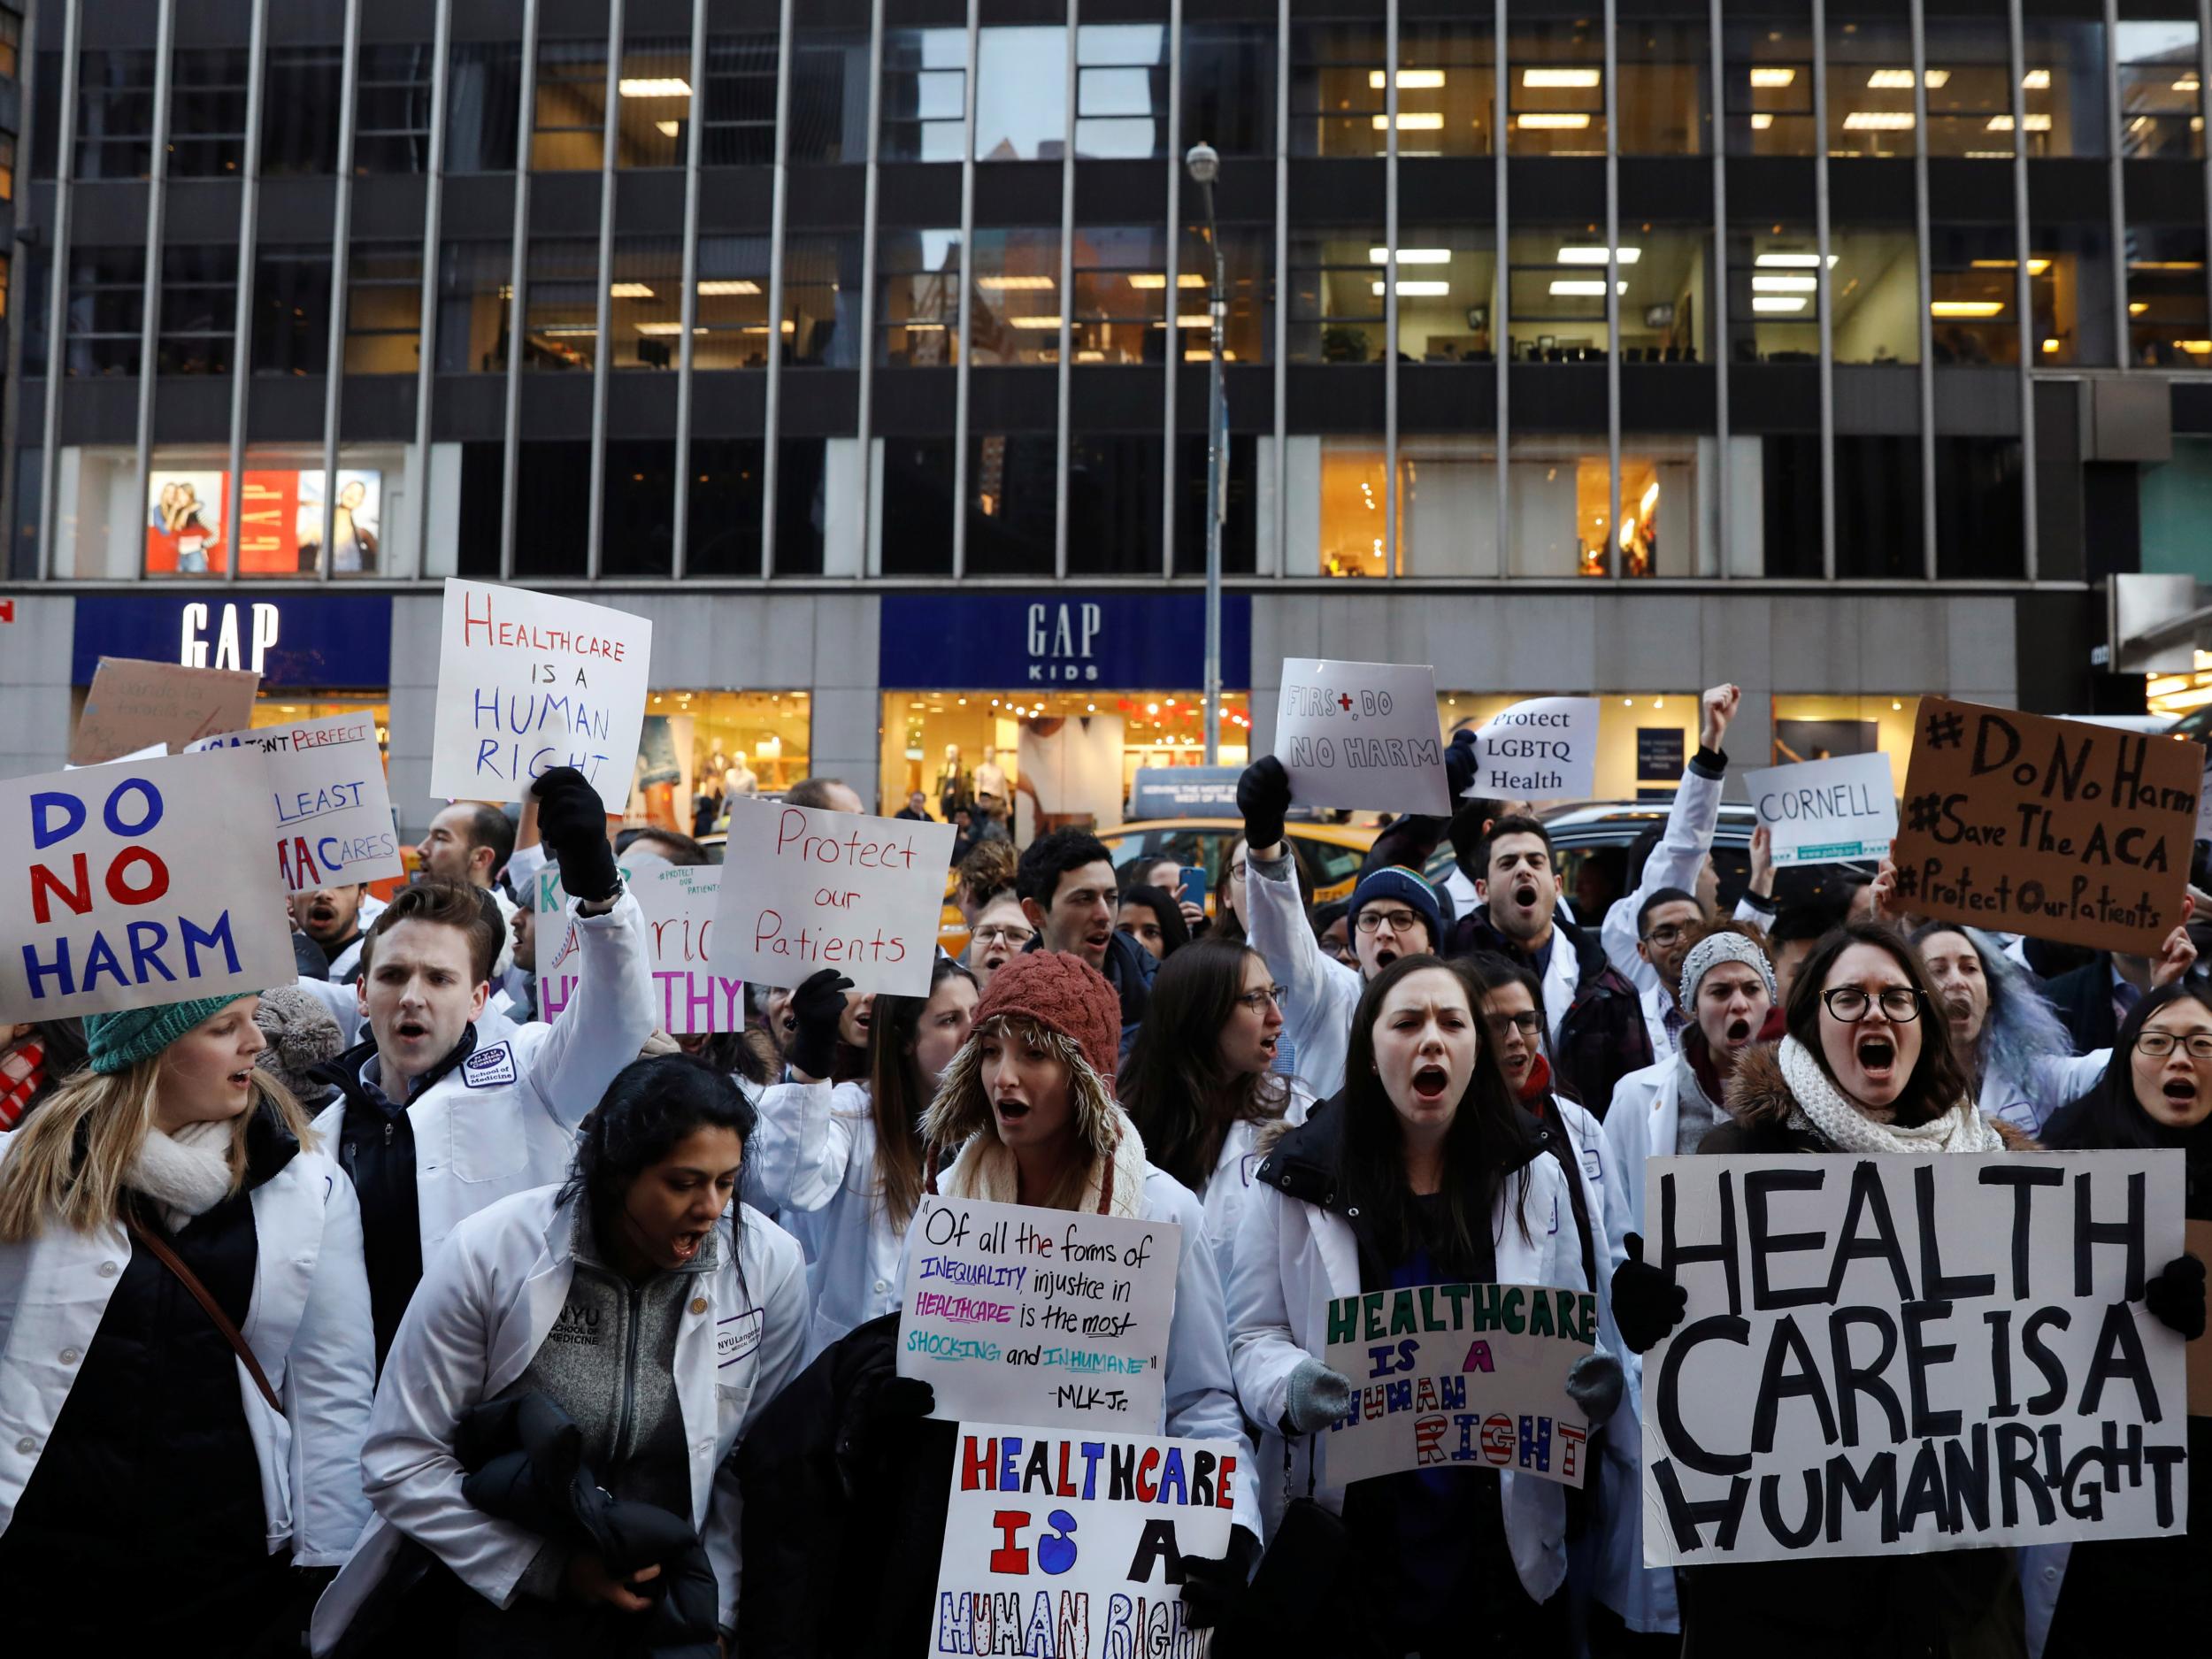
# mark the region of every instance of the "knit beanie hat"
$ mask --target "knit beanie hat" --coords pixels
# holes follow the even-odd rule
[[[335,1018],[319,998],[296,984],[274,987],[263,994],[255,1018],[269,1045],[257,1057],[256,1064],[278,1080],[303,1105],[313,1106],[327,1099],[331,1086],[312,1077],[313,1068],[334,1057],[344,1047],[343,1034]]]
[[[1356,931],[1360,911],[1369,903],[1395,900],[1410,907],[1426,921],[1430,934],[1430,950],[1440,952],[1444,946],[1445,925],[1438,895],[1422,877],[1407,869],[1393,865],[1374,870],[1359,881],[1350,899],[1347,919],[1348,931]]]
[[[995,1017],[1011,1015],[1027,1017],[1056,1033],[1072,1041],[1110,1092],[1118,1065],[1121,1023],[1119,997],[1107,980],[1077,956],[1037,949],[1018,955],[995,972],[971,1022],[977,1026]]]
[[[138,1062],[158,1055],[171,1043],[236,1000],[256,993],[242,990],[227,995],[157,1004],[86,1016],[83,1022],[89,1065],[96,1073],[110,1074],[125,1071]]]
[[[1692,948],[1685,959],[1678,992],[1678,1008],[1693,1018],[1699,986],[1707,972],[1724,963],[1735,963],[1753,968],[1762,978],[1771,1004],[1778,1002],[1778,984],[1770,959],[1757,943],[1743,934],[1724,930],[1709,934]]]

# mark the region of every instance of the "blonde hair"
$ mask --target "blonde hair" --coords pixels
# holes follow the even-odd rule
[[[0,1164],[0,1243],[28,1243],[54,1225],[89,1233],[116,1219],[131,1170],[145,1138],[154,1128],[162,1063],[157,1054],[114,1074],[81,1070],[66,1080],[11,1137],[10,1155]],[[309,1117],[287,1087],[257,1066],[250,1073],[249,1108],[234,1119],[229,1155],[233,1196],[242,1188],[247,1168],[246,1142],[250,1119],[265,1109],[309,1151],[318,1144]]]

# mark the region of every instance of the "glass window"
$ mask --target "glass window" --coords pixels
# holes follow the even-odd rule
[[[702,111],[703,160],[707,165],[764,165],[773,164],[778,73],[778,39],[774,33],[710,36],[707,43],[704,100]]]
[[[979,34],[974,156],[978,161],[1058,159],[1065,144],[1065,29],[1058,25],[982,27]]]
[[[1516,22],[1508,41],[1509,150],[1516,155],[1604,155],[1606,145],[1603,79],[1604,45],[1601,22],[1594,19]]]
[[[710,236],[699,240],[697,323],[694,343],[695,367],[707,370],[764,369],[767,361],[768,301],[772,262],[770,237],[764,234],[750,236]]]
[[[1070,572],[1081,574],[1158,576],[1163,568],[1161,543],[1164,446],[1157,430],[1133,434],[1075,433],[1070,438],[1068,534]],[[1202,449],[1198,482],[1202,492],[1205,473]]]
[[[675,368],[680,361],[681,343],[681,241],[676,236],[618,238],[613,246],[613,261],[610,279],[610,366],[618,370]]]
[[[2194,21],[2122,21],[2116,30],[2123,154],[2131,158],[2192,158],[2204,156],[2201,90],[2198,30]]]
[[[1607,252],[1602,226],[1513,231],[1509,242],[1508,339],[1516,361],[1555,363],[1602,360],[1609,347],[1606,300]],[[1632,266],[1640,261],[1640,245],[1633,260],[1624,243],[1617,281],[1624,320]]]
[[[1202,142],[1212,144],[1224,157],[1271,157],[1274,150],[1275,75],[1277,58],[1274,24],[1187,24],[1183,37],[1181,130],[1186,144]]]
[[[959,27],[887,29],[884,38],[879,157],[885,161],[957,162],[961,159],[965,92],[965,30]]]
[[[1928,130],[1926,149],[1929,155],[1973,159],[2009,159],[2014,153],[2008,29],[2001,17],[1985,19],[1930,19],[1926,26]],[[1909,64],[1902,82],[1910,92]]]
[[[607,67],[604,38],[581,41],[541,40],[538,50],[530,165],[535,171],[598,171],[603,158]]]
[[[2102,23],[2029,18],[2024,25],[2025,127],[2030,157],[2101,157],[2108,154],[2104,31]],[[2007,113],[1999,130],[2010,130],[2011,117]]]
[[[353,164],[357,173],[397,174],[422,173],[428,167],[434,54],[428,43],[363,42],[359,48]]]
[[[1401,25],[1398,138],[1401,156],[1434,155],[1472,156],[1492,153],[1494,97],[1493,32],[1486,24],[1409,23]],[[1371,92],[1387,94],[1377,73],[1370,72]]]
[[[972,262],[976,291],[971,313],[972,361],[976,364],[1050,363],[1057,359],[1060,308],[1057,292],[1061,241],[1056,228],[978,230]]]
[[[672,570],[675,452],[672,441],[662,439],[611,439],[605,443],[602,502],[603,573],[613,577],[668,575]],[[648,785],[639,792],[646,795],[655,787]]]
[[[1916,144],[1913,56],[1909,26],[1838,18],[1831,12],[1828,21],[1828,153],[1834,157],[1911,157]]]
[[[445,373],[504,373],[508,360],[511,291],[511,244],[503,241],[453,241],[442,245],[436,345],[438,370]]]
[[[880,478],[880,511],[872,516],[870,567],[886,575],[949,575],[952,570],[954,446],[950,437],[898,436],[876,439],[877,475]],[[895,534],[886,539],[882,526],[887,521],[899,526]]]
[[[1815,155],[1813,59],[1812,40],[1804,15],[1789,17],[1731,18],[1724,22],[1724,109],[1729,154],[1759,156],[1809,156]]]
[[[1821,264],[1812,227],[1776,225],[1755,227],[1731,226],[1728,251],[1730,352],[1732,363],[1814,363],[1818,361]]]
[[[526,370],[591,370],[595,357],[598,245],[595,239],[534,237],[530,241],[526,274],[523,358]]]
[[[1836,434],[1834,442],[1836,570],[1839,577],[1919,580],[1924,577],[1921,451],[1917,431],[1901,434]]]
[[[1222,567],[1226,574],[1251,574],[1256,571],[1256,469],[1258,448],[1265,441],[1254,434],[1230,434],[1225,469],[1227,491],[1222,530]],[[1205,434],[1186,432],[1177,435],[1176,574],[1203,576],[1206,567],[1208,453]],[[1230,757],[1233,720],[1225,705],[1223,734],[1225,761]],[[1071,541],[1074,541],[1074,503],[1071,500]]]
[[[794,164],[863,162],[866,157],[869,52],[868,34],[817,27],[802,20],[796,27],[790,91],[791,114],[787,157]]]
[[[1701,572],[1698,471],[1701,454],[1711,442],[1686,436],[1624,437],[1621,464],[1621,528],[1616,539],[1619,574],[1630,578],[1688,578]]]
[[[20,14],[13,9],[0,7],[0,78],[17,79],[20,71],[19,56],[22,21]]]
[[[1333,24],[1293,24],[1291,37],[1291,81],[1289,108],[1292,133],[1291,154],[1310,157],[1368,157],[1382,155],[1387,148],[1386,35],[1379,26]]]
[[[646,720],[680,718],[670,736],[688,733],[688,741],[671,745],[683,772],[664,814],[655,819],[683,829],[727,827],[726,812],[713,825],[695,826],[689,810],[710,778],[716,793],[772,793],[787,789],[810,774],[810,698],[806,692],[672,691],[652,694]],[[647,818],[648,789],[641,787],[632,797],[631,818]],[[758,513],[753,514],[757,538]]]
[[[1936,442],[1938,575],[1941,580],[2017,579],[2024,574],[2024,525],[2022,444],[2017,437],[1939,436]]]
[[[1272,225],[1218,225],[1228,304],[1224,334],[1226,360],[1249,364],[1271,361],[1273,330],[1272,319],[1274,240]],[[1208,360],[1210,322],[1207,302],[1212,257],[1202,223],[1186,225],[1181,248],[1176,323],[1185,362]],[[1186,209],[1193,205],[1192,193],[1185,192]],[[1164,273],[1156,273],[1164,293]]]
[[[272,48],[268,54],[264,96],[259,165],[265,175],[326,175],[336,172],[342,104],[344,94],[342,49],[337,45]]]
[[[146,256],[143,248],[73,248],[70,250],[65,330],[67,374],[74,376],[137,374],[140,368]]]
[[[515,168],[521,77],[520,46],[516,41],[488,42],[457,42],[451,46],[448,92],[446,167],[455,173],[505,172]]]
[[[1402,518],[1402,574],[1494,578],[1500,574],[1496,541],[1496,511],[1499,478],[1494,435],[1401,434],[1399,457],[1399,501]]]
[[[347,374],[413,374],[419,367],[422,265],[420,247],[410,243],[357,242],[350,249],[347,302],[348,311],[344,370]]]
[[[1624,362],[1691,364],[1710,361],[1705,326],[1709,310],[1709,236],[1701,229],[1675,228],[1647,223],[1634,227],[1624,226],[1620,263],[1622,345]],[[1597,249],[1602,257],[1601,235]]]
[[[1163,233],[1155,227],[1078,227],[1073,251],[1074,278],[1072,359],[1076,365],[1132,365],[1164,361],[1167,313]],[[1194,262],[1179,274],[1179,311],[1204,311],[1204,291],[1208,279]]]
[[[1056,442],[1053,433],[977,434],[971,438],[967,481],[965,566],[972,575],[1049,574],[1055,565]]]
[[[1077,33],[1078,74],[1075,141],[1078,158],[1152,158],[1165,153],[1169,71],[1164,26],[1147,24],[1081,25]]]
[[[782,321],[787,364],[850,368],[859,365],[859,348],[856,339],[862,286],[862,236],[856,231],[791,236],[787,239]],[[779,552],[778,565],[785,564]]]
[[[590,443],[580,441],[525,441],[518,443],[515,511],[515,565],[518,575],[582,577],[586,572],[586,537],[580,530],[590,521]]]
[[[15,193],[16,139],[13,134],[0,134],[0,202],[13,201]]]
[[[238,253],[235,244],[163,248],[160,306],[156,370],[162,374],[221,374],[230,373],[237,297]]]
[[[1288,357],[1292,362],[1367,363],[1382,361],[1385,347],[1385,304],[1376,250],[1386,246],[1379,225],[1367,229],[1321,229],[1294,227],[1290,235],[1288,281],[1291,310],[1288,320]]]
[[[688,493],[687,570],[690,574],[758,577],[760,571],[765,445],[761,439],[698,439],[693,440],[687,486]]]
[[[2085,365],[2109,367],[2117,362],[2113,334],[2113,263],[2108,228],[2102,222],[2030,226],[2030,268],[2035,362],[2044,365]]]
[[[2129,231],[2128,297],[2130,346],[2132,361],[2144,365],[2201,368],[2212,364],[2212,326],[2208,326],[2206,272],[2207,238],[2200,228],[2132,227]]]
[[[2015,239],[2010,226],[1931,225],[1929,306],[1934,360],[1937,364],[2001,365],[2018,363],[2019,342]]]
[[[1486,362],[1494,358],[1494,309],[1495,283],[1494,228],[1488,226],[1402,227],[1396,263],[1398,349],[1402,360],[1417,363]],[[1387,249],[1379,246],[1369,250],[1375,279],[1383,277]]]
[[[1847,364],[1911,364],[1919,362],[1920,298],[1916,241],[1911,230],[1832,228],[1832,348],[1835,362]]]
[[[168,171],[180,178],[217,178],[236,174],[243,165],[250,55],[244,49],[187,49],[173,52]]]
[[[890,366],[946,366],[954,361],[957,348],[960,244],[957,228],[931,230],[881,227],[878,233],[877,364]]]
[[[75,176],[82,180],[142,178],[150,175],[156,56],[151,48],[102,50],[80,51]]]
[[[257,250],[251,367],[255,373],[320,376],[326,372],[332,273],[330,250],[326,244],[271,245]],[[165,292],[164,329],[167,329],[168,315]]]
[[[1708,101],[1706,88],[1710,72],[1709,36],[1704,22],[1678,19],[1632,19],[1623,24],[1617,43],[1619,149],[1624,155],[1694,155],[1707,151]]]
[[[682,38],[629,42],[625,48],[618,82],[617,165],[620,166],[671,168],[686,164],[692,94],[689,80],[689,42]]]
[[[49,322],[53,257],[50,248],[30,249],[22,273],[26,277],[19,309],[24,347],[21,372],[27,376],[42,376],[49,372]]]
[[[1732,548],[1732,563],[1768,576],[1816,577],[1823,575],[1823,447],[1817,431],[1770,433],[1758,438],[1736,441],[1732,454],[1732,494],[1756,482],[1755,531],[1760,543],[1748,559]],[[1733,534],[1738,542],[1744,538],[1740,518]]]
[[[1515,434],[1510,444],[1509,468],[1509,547],[1507,574],[1518,577],[1606,576],[1609,572],[1607,552],[1611,507],[1610,472],[1605,438]]]
[[[818,436],[781,439],[779,448],[774,572],[779,577],[818,576],[822,573],[834,486],[830,460],[831,441]],[[838,440],[837,448],[848,451],[850,440]]]
[[[1382,578],[1386,572],[1386,457],[1379,437],[1325,435],[1316,439],[1292,439],[1293,446],[1311,449],[1313,473],[1305,488],[1315,491],[1319,575],[1340,578]],[[1293,492],[1291,515],[1294,524],[1302,517],[1298,467],[1293,470],[1286,483]],[[1402,518],[1398,530],[1402,545],[1405,527]]]

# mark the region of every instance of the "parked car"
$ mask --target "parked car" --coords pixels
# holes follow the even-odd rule
[[[1244,829],[1240,818],[1227,816],[1177,818],[1130,823],[1098,833],[1110,850],[1118,873],[1140,862],[1172,859],[1179,865],[1202,867],[1207,874],[1208,908],[1210,914],[1225,880],[1229,851]],[[1293,819],[1285,826],[1302,890],[1310,906],[1349,896],[1361,864],[1379,833],[1374,828]]]

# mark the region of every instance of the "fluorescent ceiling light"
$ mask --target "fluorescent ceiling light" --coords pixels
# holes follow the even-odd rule
[[[1771,251],[1755,255],[1755,265],[1760,267],[1772,269],[1800,269],[1818,270],[1821,257],[1815,252],[1791,252]],[[1827,262],[1832,269],[1840,256],[1831,255]]]
[[[2008,258],[1982,258],[1970,261],[1971,268],[2010,271],[2016,268],[2016,262]],[[2049,258],[2031,257],[2027,264],[2031,275],[2040,275],[2047,271],[2052,262]]]
[[[649,78],[625,78],[618,81],[618,87],[620,96],[634,98],[688,97],[692,90],[687,81],[678,77]]]
[[[1986,319],[2001,315],[2005,308],[2002,301],[1933,301],[1929,308],[1932,317],[1950,319]]]
[[[1211,358],[1210,349],[1193,348],[1185,349],[1184,357],[1185,362],[1210,362]],[[1222,355],[1225,362],[1233,362],[1236,360],[1234,351],[1225,349]],[[1080,353],[1078,360],[1082,360]]]
[[[1771,113],[1763,112],[1755,112],[1749,117],[1752,131],[1764,131],[1772,127],[1774,117]]]
[[[1208,313],[1178,315],[1177,326],[1181,329],[1210,329],[1212,319]]]
[[[1531,68],[1524,69],[1522,81],[1524,88],[1536,89],[1574,89],[1594,88],[1601,85],[1601,70],[1595,68]]]
[[[2028,71],[2024,76],[2022,85],[2024,89],[2036,90],[2048,90],[2051,86],[2051,71],[2046,67]]]
[[[2195,272],[2204,269],[2203,262],[2186,260],[2131,260],[2129,264],[2130,270],[2171,272]]]
[[[1605,281],[1601,279],[1559,278],[1552,280],[1548,291],[1552,296],[1565,297],[1603,297],[1605,291]],[[1617,284],[1618,292],[1624,294],[1628,285],[1624,280]]]
[[[1909,68],[1884,68],[1871,72],[1866,84],[1870,89],[1912,89],[1914,83],[1913,71]],[[1941,68],[1931,68],[1926,72],[1925,83],[1930,89],[1937,89],[1945,86],[1950,77],[1950,72]]]
[[[1132,288],[1141,291],[1164,291],[1166,285],[1164,273],[1134,273],[1127,275],[1125,280]],[[1199,273],[1185,272],[1178,273],[1178,287],[1183,288],[1203,288],[1206,285],[1206,278]]]
[[[679,334],[681,331],[681,323],[663,321],[636,324],[635,331],[639,334],[648,336],[664,336]],[[694,326],[694,334],[706,334],[709,331],[705,326]]]
[[[2053,118],[2049,113],[2030,111],[2024,117],[2025,130],[2032,132],[2048,132],[2052,130]],[[2013,117],[2008,113],[1992,117],[1985,129],[1992,132],[2011,132],[2015,130]]]
[[[980,289],[1000,291],[1048,291],[1056,287],[1055,280],[1049,276],[1024,274],[1002,274],[979,277],[976,283]]]
[[[1805,294],[1817,291],[1819,278],[1816,275],[1755,275],[1751,280],[1754,292]]]
[[[1754,296],[1751,304],[1755,313],[1796,313],[1803,311],[1809,302],[1801,296]]]
[[[1749,85],[1755,88],[1785,88],[1793,84],[1796,72],[1794,66],[1766,65],[1754,65],[1749,72]]]
[[[1586,113],[1522,113],[1516,118],[1516,124],[1523,130],[1586,130],[1590,126],[1591,117]]]
[[[1446,73],[1443,70],[1402,69],[1397,75],[1397,85],[1402,90],[1433,90],[1446,87]],[[1386,72],[1380,69],[1370,71],[1368,83],[1371,89],[1386,89],[1387,79]]]
[[[1402,131],[1440,131],[1444,125],[1444,117],[1440,112],[1402,112],[1397,119],[1397,128]],[[1375,114],[1371,119],[1372,130],[1386,131],[1389,127],[1389,118],[1385,114]]]
[[[1576,245],[1563,247],[1558,250],[1557,262],[1563,265],[1601,265],[1607,264],[1607,250],[1604,246]],[[1640,246],[1623,246],[1618,250],[1618,264],[1624,266],[1636,264],[1640,257]]]
[[[2186,73],[2171,83],[2171,89],[2177,92],[2194,93],[2200,90],[2200,81],[2198,75],[2192,73]]]
[[[1402,248],[1398,250],[1395,263],[1401,265],[1437,265],[1449,264],[1453,251],[1448,249]],[[1375,265],[1383,265],[1390,262],[1388,248],[1372,245],[1369,250],[1370,263]]]
[[[745,279],[710,279],[700,280],[696,287],[699,295],[705,297],[746,296],[757,296],[762,290],[755,280]]]
[[[1056,315],[1022,315],[1006,319],[1010,326],[1018,329],[1040,331],[1046,330],[1058,330],[1062,319]]]
[[[632,281],[621,281],[611,284],[610,294],[611,297],[620,299],[649,299],[654,297],[654,290],[647,283]]]
[[[678,135],[680,130],[680,123],[674,119],[655,121],[656,129],[663,134],[672,138]]]
[[[1847,114],[1843,125],[1846,131],[1910,131],[1916,123],[1912,111],[1854,111]]]
[[[2177,349],[2196,355],[2212,354],[2212,340],[2177,340],[2172,342]]]
[[[2135,316],[2140,316],[2147,312],[2149,308],[2147,302],[2139,301],[2133,301],[2129,303],[2128,308],[2130,314]]]
[[[1397,290],[1401,296],[1425,297],[1438,297],[1450,295],[1453,286],[1449,281],[1400,279]],[[1385,282],[1378,278],[1371,284],[1372,294],[1379,296],[1385,293]]]

